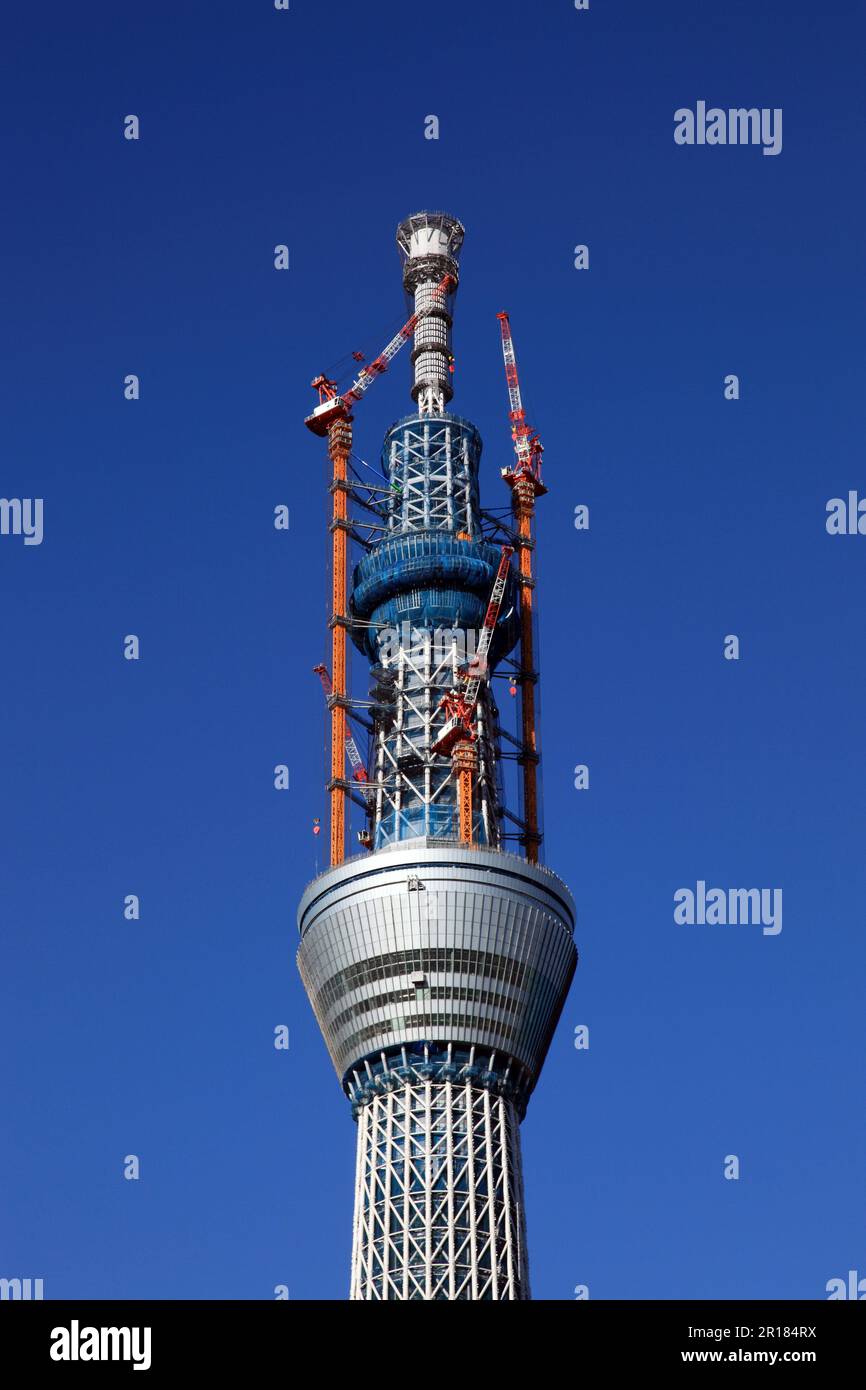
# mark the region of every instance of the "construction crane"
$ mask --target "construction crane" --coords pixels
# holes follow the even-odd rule
[[[521,596],[520,675],[522,742],[519,757],[523,775],[523,838],[528,861],[537,863],[541,838],[538,822],[537,770],[539,761],[536,730],[535,689],[538,677],[534,662],[533,618],[534,614],[534,580],[532,570],[533,537],[532,528],[536,498],[548,492],[541,480],[541,463],[543,447],[537,434],[528,425],[522,401],[515,353],[508,312],[497,313],[500,324],[503,356],[509,399],[509,415],[516,462],[514,468],[501,470],[502,477],[511,490],[513,510],[518,538]]]
[[[352,771],[352,778],[357,782],[366,784],[368,780],[367,771],[353,735],[347,725],[345,740],[345,748]],[[312,669],[319,676],[327,701],[333,697],[333,685],[326,664],[319,664]]]
[[[473,783],[478,764],[474,715],[481,684],[487,673],[487,659],[506,588],[513,547],[506,545],[502,547],[499,565],[492,588],[476,652],[465,673],[466,686],[445,693],[439,705],[445,711],[446,721],[438,738],[431,746],[432,753],[446,756],[450,754],[458,786],[459,837],[462,843],[470,846],[473,841]]]
[[[393,359],[414,332],[418,322],[439,308],[446,295],[455,283],[453,276],[447,273],[432,292],[430,303],[425,308],[415,311],[374,360],[364,366],[349,389],[338,395],[336,382],[323,374],[316,377],[311,384],[319,393],[319,404],[305,420],[305,424],[313,433],[324,437],[335,420],[351,421],[351,407],[360,401],[377,377],[385,372]],[[352,353],[357,360],[363,356],[359,353]]]
[[[447,273],[436,287],[427,306],[413,314],[373,361],[363,367],[350,388],[342,394],[337,394],[337,383],[322,373],[310,383],[318,392],[320,402],[304,422],[315,435],[327,438],[332,470],[332,518],[330,526],[332,537],[332,597],[331,612],[333,689],[338,698],[331,705],[330,856],[332,866],[341,863],[345,856],[345,792],[341,785],[347,725],[344,701],[347,694],[347,568],[348,536],[351,525],[348,515],[348,461],[352,448],[352,410],[412,335],[419,320],[438,309],[457,281]]]

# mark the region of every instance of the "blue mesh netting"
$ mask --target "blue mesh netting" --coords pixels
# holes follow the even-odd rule
[[[353,635],[357,645],[375,660],[377,627],[395,627],[406,620],[419,628],[480,628],[500,557],[499,547],[483,542],[461,541],[442,531],[404,533],[382,542],[375,550],[364,556],[354,570],[351,606],[352,615],[377,626],[371,629],[357,629]],[[512,585],[508,586],[494,646],[494,661],[511,649],[517,637],[516,603]]]

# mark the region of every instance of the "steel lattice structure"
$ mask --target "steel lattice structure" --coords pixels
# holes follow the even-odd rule
[[[454,771],[449,761],[431,758],[429,751],[447,718],[439,703],[442,695],[457,683],[459,667],[468,660],[461,630],[414,628],[407,622],[398,636],[395,653],[374,672],[378,681],[370,691],[377,701],[388,701],[389,717],[378,720],[374,741],[375,801],[373,841],[376,848],[420,834],[457,836],[454,791]],[[489,691],[483,691],[474,711],[479,770],[476,781],[475,836],[480,843],[498,845],[500,800],[496,782],[495,736],[497,711]]]
[[[309,884],[299,905],[299,970],[358,1129],[351,1298],[365,1300],[517,1300],[529,1298],[519,1127],[543,1063],[575,968],[574,901],[560,878],[536,862],[539,836],[525,834],[526,857],[504,851],[500,715],[487,678],[525,634],[520,567],[511,567],[512,548],[485,540],[479,497],[480,436],[472,423],[447,411],[452,392],[450,335],[463,227],[445,213],[418,213],[398,227],[404,286],[416,311],[402,336],[414,330],[412,394],[417,411],[388,428],[382,451],[382,487],[368,493],[377,522],[346,587],[334,582],[333,632],[347,632],[369,666],[368,700],[352,700],[346,672],[328,695],[332,724],[332,867]],[[336,489],[344,489],[342,431],[351,431],[350,399],[324,377],[316,380],[326,399],[307,421],[316,434],[328,433]],[[359,836],[372,852],[344,859],[344,795],[362,810],[367,828]],[[362,711],[369,740],[366,757],[349,747],[345,721]],[[335,536],[354,534],[347,510],[348,487],[335,514]],[[360,784],[345,778],[346,749],[365,777]]]
[[[359,1109],[351,1298],[374,1300],[513,1300],[529,1298],[518,1116],[513,1101],[466,1081],[437,1080],[435,1069],[420,1063]]]
[[[435,419],[428,417],[411,417],[390,429],[383,448],[383,459],[388,469],[392,496],[388,522],[390,531],[445,529],[473,540],[478,533],[478,495],[477,468],[481,442],[473,426],[458,417]]]

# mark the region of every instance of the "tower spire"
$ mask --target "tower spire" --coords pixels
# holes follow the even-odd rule
[[[414,380],[411,393],[421,415],[442,414],[453,395],[451,380],[453,359],[451,351],[452,305],[459,278],[458,259],[464,236],[464,228],[458,220],[443,212],[421,212],[412,215],[399,224],[397,231],[397,243],[403,262],[403,284],[406,294],[413,299],[416,313],[426,315],[417,323],[412,360],[414,367]],[[437,286],[446,275],[451,276],[452,288],[448,298],[440,300],[433,312],[428,312]]]

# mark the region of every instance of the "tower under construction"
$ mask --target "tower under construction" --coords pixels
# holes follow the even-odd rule
[[[331,374],[314,379],[320,401],[305,423],[327,441],[331,468],[331,667],[318,665],[330,716],[330,868],[309,884],[299,904],[299,970],[358,1129],[351,1299],[495,1300],[529,1298],[519,1126],[537,1080],[575,968],[574,903],[564,883],[540,862],[532,517],[541,485],[541,445],[524,417],[508,316],[499,315],[515,458],[501,473],[511,492],[506,515],[483,511],[479,494],[480,433],[468,419],[450,412],[454,375],[451,331],[464,227],[447,213],[415,213],[396,232],[411,317],[376,357],[354,351],[357,375],[345,390]],[[411,339],[413,411],[386,430],[378,471],[353,455],[353,412],[377,378]],[[504,681],[520,705],[516,731],[509,731],[493,692]],[[358,650],[367,676],[359,696],[349,679],[348,646]],[[506,802],[508,764],[517,770],[518,810]],[[360,852],[346,858],[346,834],[354,819]]]

